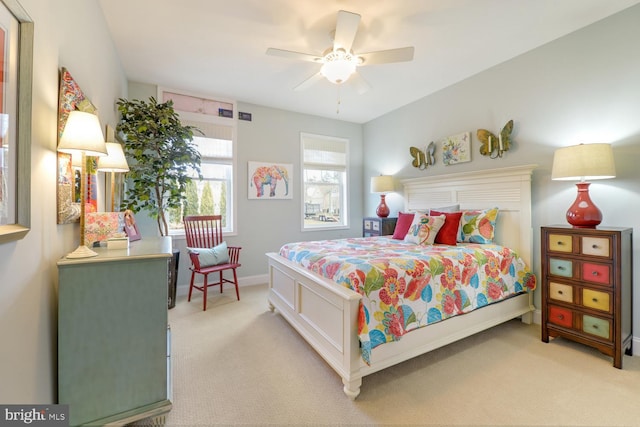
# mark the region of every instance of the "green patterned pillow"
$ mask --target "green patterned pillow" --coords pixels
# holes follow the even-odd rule
[[[498,207],[484,210],[472,210],[462,211],[462,215],[460,221],[460,230],[458,238],[458,242],[482,243],[481,244],[493,243],[495,235],[495,228],[498,212]]]

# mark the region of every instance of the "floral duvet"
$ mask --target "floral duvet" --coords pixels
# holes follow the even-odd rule
[[[280,250],[280,255],[324,277],[332,280],[361,294],[362,298],[359,311],[358,330],[363,360],[370,364],[371,350],[380,344],[398,340],[408,332],[507,298],[527,290],[534,290],[537,282],[535,276],[515,252],[505,247],[493,244],[460,243],[456,246],[440,245],[425,246],[408,243],[386,237],[368,237],[293,243],[284,245]]]

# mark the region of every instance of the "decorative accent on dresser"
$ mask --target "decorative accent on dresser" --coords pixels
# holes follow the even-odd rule
[[[120,249],[96,248],[97,256],[90,258],[72,259],[64,258],[58,261],[59,288],[58,295],[58,403],[69,405],[70,411],[69,425],[125,425],[141,419],[161,416],[171,410],[171,350],[167,308],[169,263],[172,256],[171,237],[145,239],[131,243],[129,248]]]
[[[363,237],[379,236],[388,235],[393,235],[397,221],[396,217],[389,218],[371,217],[367,217],[363,219]]]
[[[542,342],[549,342],[549,337],[563,337],[595,348],[613,358],[613,366],[621,369],[623,352],[628,355],[632,355],[632,228],[610,227],[599,229],[584,229],[560,225],[544,227],[541,231],[542,265]]]

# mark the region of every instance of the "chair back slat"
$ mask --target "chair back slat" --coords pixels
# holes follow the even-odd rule
[[[192,215],[183,217],[187,247],[198,248],[210,248],[223,243],[222,224],[222,215]]]

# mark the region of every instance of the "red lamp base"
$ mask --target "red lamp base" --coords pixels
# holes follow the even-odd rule
[[[381,199],[380,203],[377,208],[376,213],[378,217],[385,218],[389,215],[390,211],[385,201],[385,195],[381,194]]]
[[[575,184],[578,188],[577,198],[567,211],[566,216],[567,221],[575,228],[594,228],[602,222],[602,214],[598,207],[591,201],[588,190],[590,183],[583,182]]]

